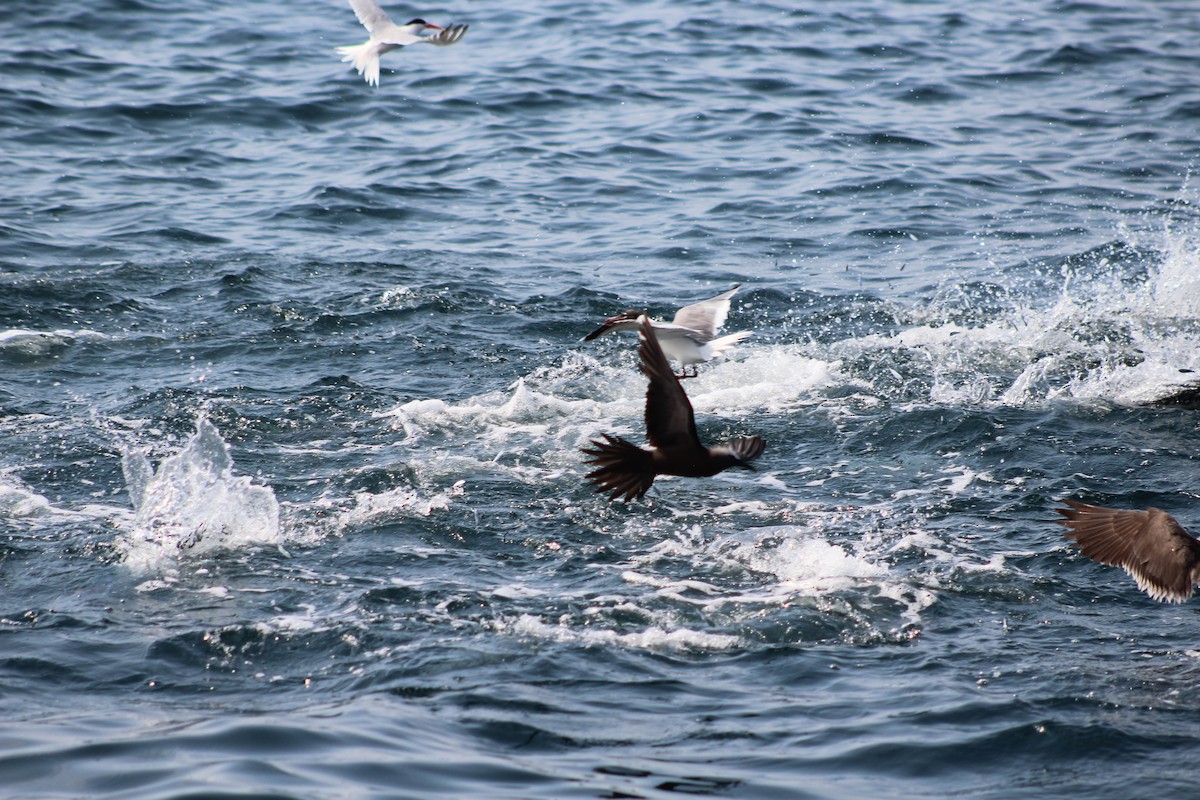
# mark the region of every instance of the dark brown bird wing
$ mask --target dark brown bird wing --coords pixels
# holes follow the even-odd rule
[[[1069,507],[1055,509],[1066,518],[1057,521],[1068,528],[1067,536],[1075,540],[1083,554],[1101,563],[1120,567],[1134,577],[1140,589],[1158,601],[1183,602],[1191,597],[1200,565],[1200,542],[1194,538],[1170,515],[1156,508],[1144,510],[1120,510],[1091,505],[1070,499],[1062,501]]]
[[[645,418],[648,441],[659,450],[688,448],[704,450],[699,440],[695,425],[693,409],[682,387],[673,372],[664,354],[647,316],[639,318],[639,347],[640,369],[649,380],[646,395]]]

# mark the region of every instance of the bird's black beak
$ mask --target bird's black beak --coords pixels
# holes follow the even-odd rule
[[[628,323],[639,320],[646,315],[646,311],[626,311],[607,318],[602,325],[591,333],[584,337],[584,341],[590,341],[606,333],[621,323]]]
[[[611,320],[607,320],[602,325],[584,337],[583,341],[590,341],[595,339],[607,332],[611,326]]]

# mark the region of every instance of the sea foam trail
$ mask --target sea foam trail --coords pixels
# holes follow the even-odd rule
[[[52,512],[52,507],[47,498],[32,491],[18,481],[0,474],[0,519],[11,521],[45,516]]]
[[[136,571],[147,572],[171,567],[181,552],[204,553],[222,549],[233,549],[252,544],[278,544],[282,539],[279,504],[271,488],[254,484],[249,477],[235,475],[228,447],[213,424],[203,417],[197,420],[195,432],[179,452],[164,459],[155,471],[142,451],[130,450],[124,454],[122,465],[134,510],[132,528],[118,545],[126,564]]]
[[[1058,401],[1128,405],[1155,404],[1185,389],[1200,387],[1200,337],[1196,326],[1200,313],[1200,234],[1167,230],[1154,246],[1161,259],[1143,275],[1131,276],[1106,264],[1086,270],[1064,270],[1058,292],[1049,302],[1019,294],[1017,302],[970,324],[948,321],[945,307],[911,313],[913,324],[897,332],[848,338],[832,344],[825,356],[871,365],[862,377],[883,395],[900,393],[939,405],[1036,406]],[[924,397],[912,387],[925,387]]]
[[[393,428],[404,432],[406,444],[416,445],[436,435],[469,436],[497,452],[516,446],[536,450],[551,442],[572,452],[602,429],[625,433],[643,429],[646,383],[634,364],[603,364],[591,358],[572,355],[556,366],[544,368],[522,377],[505,389],[455,402],[431,397],[409,401],[379,415],[391,419]],[[812,400],[814,393],[837,380],[833,364],[803,355],[795,346],[745,347],[739,351],[739,357],[710,364],[698,378],[687,381],[686,391],[697,414],[739,418],[752,412],[782,413]]]

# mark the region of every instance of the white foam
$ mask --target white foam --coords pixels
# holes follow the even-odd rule
[[[514,599],[544,596],[546,593],[544,591],[518,583],[514,583],[498,587],[492,590],[492,595],[502,599]]]
[[[143,453],[132,449],[124,453],[123,466],[134,511],[128,530],[118,543],[126,564],[139,573],[172,568],[181,553],[205,553],[220,549],[233,549],[256,544],[280,544],[283,539],[279,519],[280,507],[271,488],[254,484],[249,477],[235,475],[228,447],[213,424],[203,417],[197,419],[196,430],[179,452],[164,459],[155,471]]]
[[[0,332],[0,346],[7,347],[29,343],[51,342],[56,343],[68,343],[77,339],[88,338],[100,340],[107,339],[105,335],[97,332],[83,329],[77,330],[62,329],[51,331],[39,331],[27,329],[8,329]]]
[[[377,522],[389,518],[415,515],[428,516],[435,511],[444,511],[450,507],[451,499],[462,496],[465,491],[465,480],[459,480],[446,492],[439,492],[427,497],[415,490],[407,487],[399,487],[379,493],[356,492],[353,496],[354,507],[341,513],[337,524],[341,528]]]
[[[948,478],[942,479],[946,486],[946,490],[953,494],[958,495],[965,491],[969,486],[977,481],[993,482],[994,478],[990,474],[978,472],[962,465],[940,470],[944,474],[950,474]]]
[[[1012,304],[976,324],[944,322],[943,317],[972,312],[962,293],[952,293],[953,307],[936,304],[903,312],[916,323],[892,335],[878,334],[851,338],[829,345],[829,354],[842,360],[867,356],[883,380],[869,374],[866,379],[887,394],[890,380],[907,390],[928,385],[928,402],[939,405],[1030,406],[1064,400],[1088,403],[1146,404],[1200,381],[1200,261],[1200,234],[1167,228],[1158,233],[1153,243],[1138,248],[1163,254],[1141,280],[1102,261],[1084,271],[1064,268],[1058,291],[1048,299],[1043,289],[1033,293],[1014,291]]]
[[[875,581],[887,575],[887,569],[861,556],[849,553],[841,547],[817,538],[804,537],[801,529],[787,526],[759,531],[760,536],[770,535],[783,537],[778,545],[772,548],[763,548],[758,542],[742,545],[733,552],[734,557],[744,561],[752,569],[775,576],[787,590],[816,593],[826,593],[840,591],[855,585],[862,580]]]
[[[178,579],[173,576],[169,576],[163,579],[153,579],[142,582],[135,587],[135,591],[142,593],[147,593],[169,589],[176,585]]]
[[[536,484],[579,466],[578,450],[602,432],[642,440],[646,382],[631,361],[604,365],[583,354],[571,353],[558,365],[535,370],[504,389],[454,402],[434,397],[409,401],[379,415],[404,432],[404,443],[413,449],[430,448],[420,460],[422,476],[436,480],[468,474],[502,474],[506,479]],[[797,348],[784,346],[761,349],[739,348],[740,360],[725,359],[708,364],[699,377],[686,381],[687,393],[698,415],[735,419],[780,411],[804,403],[820,402],[816,390],[834,381],[833,364],[801,355]],[[470,447],[443,445],[445,439],[455,443],[470,442]]]
[[[407,402],[381,415],[393,418],[393,425],[405,432],[407,442],[414,444],[435,432],[482,433],[490,444],[501,445],[509,439],[527,437],[545,437],[554,433],[556,428],[575,419],[594,419],[603,417],[603,403],[590,399],[577,399],[556,394],[553,386],[535,388],[530,386],[533,376],[520,378],[506,390],[473,397],[461,403],[453,403],[438,399],[423,399]],[[644,394],[644,382],[640,390]]]
[[[710,596],[718,594],[720,590],[717,586],[707,582],[691,579],[672,579],[645,574],[630,570],[622,573],[622,579],[631,584],[651,586],[658,590],[660,594],[679,596],[686,592],[697,592],[701,594]]]
[[[582,614],[565,614],[554,620],[528,614],[496,623],[499,631],[563,642],[637,648],[727,649],[745,645],[749,640],[729,629],[754,629],[768,609],[816,608],[824,618],[842,620],[857,637],[909,637],[920,631],[921,612],[938,600],[934,588],[892,571],[887,562],[887,546],[877,537],[859,537],[860,552],[826,539],[825,527],[848,524],[847,513],[814,514],[813,524],[764,526],[726,535],[714,533],[697,524],[687,525],[643,548],[622,565],[597,565],[604,570],[618,568],[625,591],[592,597]],[[635,522],[628,534],[644,539],[660,533]],[[721,633],[695,623],[697,617],[720,622]],[[523,596],[518,587],[496,592],[496,597]]]
[[[797,346],[786,345],[760,348],[741,348],[741,359],[717,362],[698,377],[687,381],[686,390],[695,410],[726,416],[741,416],[756,410],[778,413],[815,401],[814,393],[819,389],[843,380],[837,373],[837,364],[805,355]],[[644,382],[639,385],[640,393],[644,398]]]
[[[84,339],[102,340],[109,338],[103,334],[88,330],[67,330],[41,331],[15,328],[0,331],[0,351],[24,359],[35,360],[58,355],[78,341]]]
[[[264,622],[256,623],[255,627],[261,632],[268,635],[284,633],[309,632],[318,629],[318,621],[316,613],[316,607],[310,604],[301,604],[302,613],[291,614],[275,616]]]
[[[1154,402],[1189,384],[1200,383],[1200,372],[1190,375],[1181,372],[1175,364],[1182,363],[1195,364],[1191,357],[1152,353],[1151,359],[1134,365],[1103,365],[1083,376],[1071,380],[1060,395],[1068,395],[1077,400],[1095,400],[1108,401],[1122,405],[1141,405]],[[1195,344],[1200,348],[1200,340]]]
[[[767,525],[724,534],[710,530],[701,524],[647,530],[644,522],[632,522],[623,535],[636,538],[659,537],[652,545],[641,548],[622,569],[621,578],[628,586],[645,588],[626,599],[659,608],[665,602],[672,609],[688,608],[729,621],[758,619],[766,607],[788,607],[802,598],[844,618],[855,618],[856,635],[892,637],[901,626],[919,626],[921,611],[937,600],[924,577],[895,572],[889,565],[894,540],[903,536],[888,519],[892,512],[890,501],[877,507],[824,510],[807,504],[778,500],[772,519],[804,514],[805,525]],[[856,530],[853,549],[833,540],[846,530]],[[661,609],[655,622],[665,626]],[[889,600],[883,605],[869,598]]]
[[[49,500],[24,486],[13,477],[0,475],[0,519],[16,519],[36,517],[49,515],[53,510]]]
[[[740,642],[738,637],[724,634],[710,633],[683,628],[667,629],[655,625],[638,632],[622,633],[613,630],[594,627],[575,628],[565,623],[549,624],[534,616],[523,614],[513,620],[502,620],[495,623],[496,630],[513,635],[560,642],[577,643],[592,646],[615,646],[636,649],[659,650],[701,650],[718,651],[736,647]]]
[[[77,509],[67,509],[57,506],[44,496],[31,489],[13,475],[0,472],[0,519],[12,523],[18,522],[27,527],[51,526],[67,520],[77,521],[88,520],[110,520],[123,516],[122,511],[109,506],[97,505],[87,505]]]

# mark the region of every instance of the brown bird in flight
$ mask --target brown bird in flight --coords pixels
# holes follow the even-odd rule
[[[731,467],[754,468],[748,463],[761,455],[765,447],[765,441],[758,436],[740,437],[713,447],[706,447],[699,441],[692,407],[678,379],[672,370],[647,316],[641,315],[638,320],[640,370],[648,379],[645,410],[646,438],[654,449],[646,450],[620,437],[603,434],[603,441],[593,440],[590,447],[581,451],[591,457],[586,462],[597,467],[586,476],[598,492],[609,493],[610,500],[623,499],[627,501],[643,496],[659,474],[706,478]]]
[[[1055,509],[1066,518],[1056,521],[1068,528],[1066,535],[1078,544],[1083,554],[1101,563],[1122,568],[1136,580],[1140,589],[1157,601],[1181,603],[1193,596],[1194,587],[1200,579],[1200,541],[1193,537],[1169,514],[1157,508],[1142,510],[1124,510],[1101,507],[1068,499],[1063,501],[1069,508]]]

